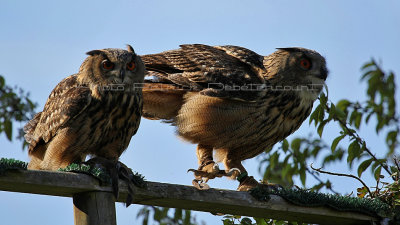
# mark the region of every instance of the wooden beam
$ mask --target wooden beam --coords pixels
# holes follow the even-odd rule
[[[212,189],[200,191],[193,187],[189,186],[171,184],[152,182],[147,182],[149,186],[145,189],[135,187],[134,203],[138,204],[188,209],[200,211],[266,218],[321,224],[370,224],[378,221],[378,219],[364,214],[351,212],[341,212],[325,207],[304,207],[291,204],[287,202],[278,196],[272,195],[270,200],[266,202],[259,201],[255,199],[248,193],[229,190]],[[4,175],[0,176],[0,190],[7,191],[28,193],[72,197],[85,192],[112,192],[111,186],[100,186],[98,180],[88,175],[82,174],[60,172],[38,171],[9,171]],[[127,187],[125,183],[120,180],[120,190],[118,202],[124,202],[127,195]]]
[[[92,192],[86,192],[75,194],[73,195],[74,213],[74,225],[116,225],[115,197],[114,197],[113,193],[105,192],[94,191]]]

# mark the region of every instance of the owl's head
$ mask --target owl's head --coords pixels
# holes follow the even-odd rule
[[[131,46],[127,44],[127,50],[110,48],[98,50],[94,50],[87,52],[88,56],[82,64],[78,76],[78,80],[82,83],[87,83],[101,85],[119,84],[122,85],[133,85],[136,83],[143,83],[145,67],[140,57],[136,54]]]
[[[294,90],[301,90],[302,94],[310,94],[310,98],[316,98],[321,91],[328,75],[325,58],[316,51],[304,48],[296,47],[292,47],[290,48],[278,48],[278,50],[264,59],[264,63],[268,71],[266,75],[268,81],[273,84],[289,87],[293,87]]]

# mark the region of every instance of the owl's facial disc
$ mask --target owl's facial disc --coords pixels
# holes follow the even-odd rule
[[[117,84],[122,84],[124,79],[125,73],[124,69],[119,68],[121,67],[118,62],[116,63],[113,62],[107,58],[105,58],[101,63],[101,68],[103,71],[107,80],[108,80],[112,83]]]
[[[103,71],[107,80],[112,83],[115,84],[130,84],[132,81],[132,76],[134,76],[133,72],[135,71],[136,65],[133,59],[131,60],[125,60],[121,61],[113,62],[107,58],[103,60],[101,64],[101,68]]]

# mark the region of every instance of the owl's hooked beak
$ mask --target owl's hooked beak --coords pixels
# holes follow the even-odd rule
[[[125,75],[125,71],[126,70],[122,69],[120,71],[120,78],[122,81],[123,83]]]
[[[320,72],[319,76],[316,76],[321,79],[326,80],[326,79],[328,75],[328,71],[326,67],[322,67],[320,70]]]

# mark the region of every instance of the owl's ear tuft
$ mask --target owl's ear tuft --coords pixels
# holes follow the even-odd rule
[[[297,52],[301,51],[301,48],[297,47],[287,47],[285,48],[276,48],[276,49],[285,51],[290,52]]]
[[[127,45],[128,52],[130,52],[134,54],[135,54],[135,52],[132,46],[128,44]]]
[[[93,56],[96,55],[105,54],[100,50],[93,50],[88,52],[85,54]]]

